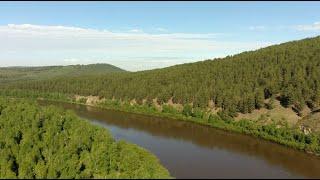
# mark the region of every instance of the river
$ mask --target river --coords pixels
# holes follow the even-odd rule
[[[122,112],[103,109],[87,106],[56,102],[46,101],[38,101],[42,105],[53,105],[72,110],[79,116],[92,122],[108,129],[117,140],[122,139],[138,145],[148,150],[157,156],[161,162],[169,171],[171,175],[177,178],[320,178],[320,158],[273,143],[267,141],[241,134],[228,132],[188,122]]]

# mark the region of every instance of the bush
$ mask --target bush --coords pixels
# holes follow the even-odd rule
[[[223,120],[228,123],[232,122],[233,120],[233,118],[229,116],[227,112],[225,111],[220,111],[222,110],[218,111],[217,115]]]
[[[88,99],[83,97],[79,99],[78,102],[84,104],[86,104],[87,100]]]
[[[183,109],[182,114],[188,117],[188,116],[192,116],[192,109],[191,105],[187,104],[185,105],[184,105]]]
[[[200,118],[204,118],[205,114],[205,113],[202,109],[198,108],[194,108],[192,115],[193,117]]]
[[[167,113],[173,114],[177,114],[180,112],[178,110],[173,107],[169,105],[162,105],[162,112]]]
[[[221,119],[218,115],[212,114],[210,114],[208,120],[209,123],[212,124],[216,121],[222,120]]]

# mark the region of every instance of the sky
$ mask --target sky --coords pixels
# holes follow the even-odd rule
[[[126,2],[0,2],[0,67],[13,66],[35,66],[108,63],[130,71],[135,71],[166,67],[177,64],[193,62],[236,54],[245,51],[254,50],[271,45],[320,35],[320,2],[189,2],[164,2]]]

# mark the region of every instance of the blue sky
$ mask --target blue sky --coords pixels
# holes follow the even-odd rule
[[[21,66],[81,64],[98,63],[110,63],[129,70],[133,71],[163,67],[187,62],[191,62],[238,53],[247,50],[252,50],[273,44],[320,35],[320,2],[0,2],[0,66]]]

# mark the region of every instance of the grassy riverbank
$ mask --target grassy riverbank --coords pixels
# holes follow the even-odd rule
[[[245,119],[237,121],[223,113],[213,114],[208,113],[199,109],[194,109],[189,106],[185,106],[181,112],[168,105],[162,106],[162,110],[160,112],[154,105],[146,104],[142,105],[134,104],[133,105],[128,102],[122,102],[115,100],[106,100],[92,106],[109,109],[141,114],[180,120],[187,121],[225,130],[250,135],[267,140],[309,153],[320,155],[320,135],[312,133],[308,134],[304,134],[301,130],[286,125],[280,126],[274,123],[270,124],[261,124]],[[25,91],[21,92],[16,91],[5,92],[1,91],[2,95],[25,98],[25,97],[32,98],[42,98],[46,100],[50,100],[70,103],[86,105],[85,101],[72,99],[70,95],[66,95],[57,93],[47,93],[29,92]]]
[[[246,134],[267,140],[309,153],[320,155],[320,135],[312,134],[305,134],[301,131],[295,128],[291,128],[287,125],[280,127],[275,124],[261,125],[247,119],[243,119],[239,121],[235,121],[234,119],[229,117],[222,113],[218,113],[218,115],[211,114],[207,114],[201,110],[197,110],[193,111],[192,109],[188,110],[184,109],[182,113],[173,108],[169,106],[164,107],[162,111],[158,111],[155,107],[151,106],[141,105],[131,105],[127,103],[121,104],[119,102],[110,100],[103,103],[97,104],[96,107],[97,107],[140,114],[161,117],[192,122],[228,131]],[[79,103],[85,105],[84,103]]]

